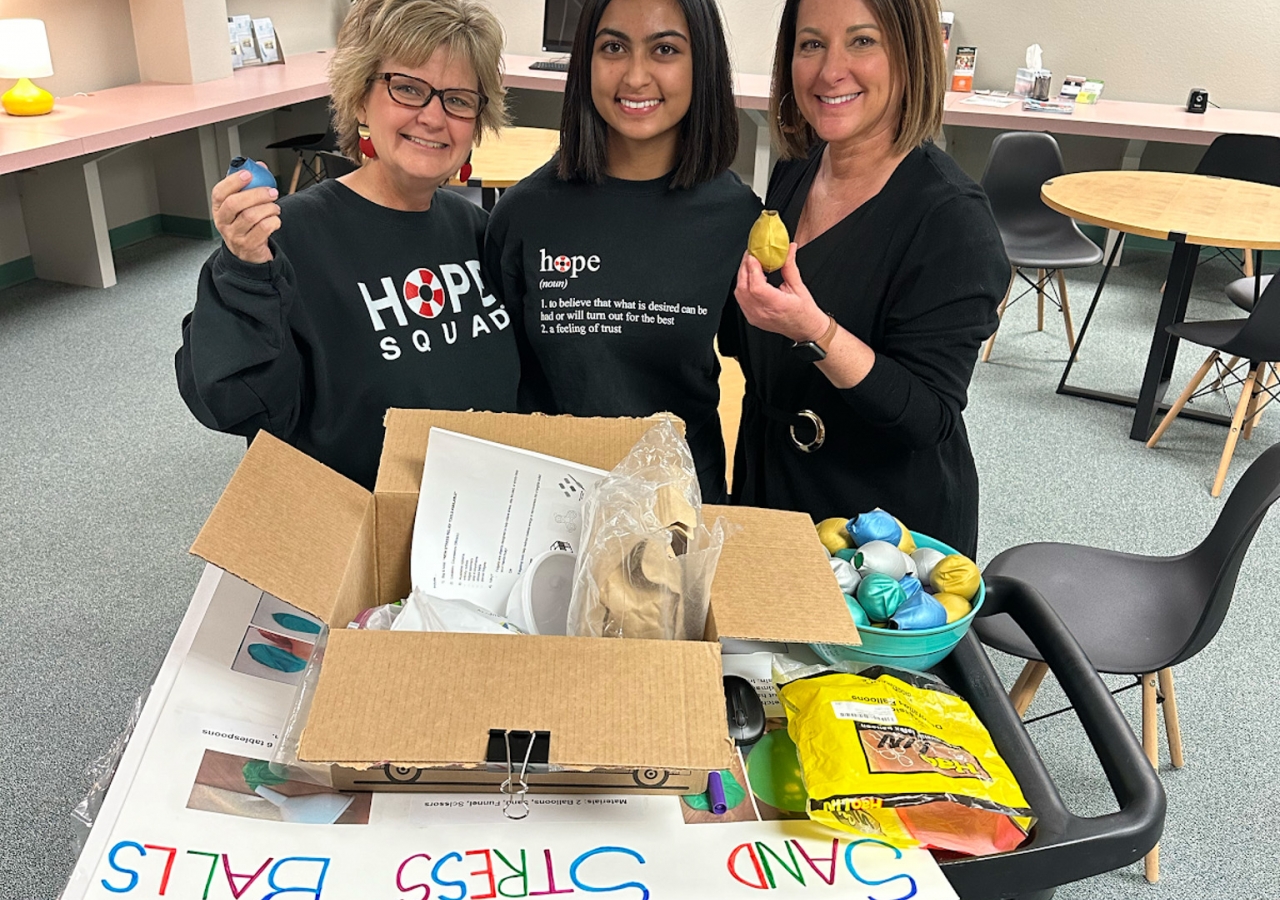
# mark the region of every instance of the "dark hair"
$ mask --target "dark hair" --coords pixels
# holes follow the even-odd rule
[[[674,0],[683,12],[689,27],[693,70],[692,96],[689,110],[680,124],[680,158],[669,185],[673,188],[688,188],[713,180],[729,168],[737,152],[739,125],[733,95],[732,72],[721,20],[714,0]],[[612,0],[585,0],[573,44],[562,109],[558,176],[564,181],[603,182],[607,167],[607,126],[595,108],[591,88],[591,69],[595,36],[604,11]]]
[[[880,28],[888,51],[893,79],[903,87],[903,102],[894,147],[896,152],[908,152],[941,131],[945,86],[945,56],[942,44],[937,0],[865,0]],[[799,0],[787,0],[782,13],[773,66],[770,105],[770,124],[773,138],[782,159],[804,158],[817,140],[816,133],[800,114],[794,99],[791,69],[795,48]]]

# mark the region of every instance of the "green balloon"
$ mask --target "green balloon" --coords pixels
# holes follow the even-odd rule
[[[857,599],[872,622],[884,622],[891,618],[898,608],[906,599],[905,591],[900,583],[890,576],[878,573],[872,573],[863,578],[857,589]]]
[[[840,549],[833,555],[853,564],[855,555],[858,551],[854,548]]]
[[[721,770],[721,775],[727,809],[733,809],[740,805],[746,798],[746,790],[737,780],[730,770]],[[710,804],[708,795],[704,792],[698,794],[684,795],[683,800],[691,808],[702,811],[710,811]]]
[[[270,763],[263,760],[248,760],[243,767],[242,774],[249,789],[253,790],[260,786],[273,786],[285,783],[288,779],[274,773],[270,769]]]
[[[845,602],[856,626],[870,627],[870,621],[865,611],[855,598],[848,594],[844,594]]]
[[[765,734],[752,748],[746,760],[747,777],[752,791],[761,801],[780,810],[803,813],[807,810],[808,796],[804,786],[796,748],[786,729],[776,729]]]

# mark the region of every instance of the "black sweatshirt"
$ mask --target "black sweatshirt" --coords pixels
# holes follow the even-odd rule
[[[197,419],[210,428],[251,438],[263,428],[367,488],[373,488],[383,439],[383,416],[389,407],[511,411],[515,408],[519,366],[510,318],[482,280],[480,259],[486,214],[458,195],[439,190],[426,212],[402,212],[374,204],[333,179],[280,200],[282,226],[269,242],[275,259],[266,264],[246,264],[222,245],[201,269],[195,309],[183,320],[183,344],[174,358],[180,392]]]
[[[735,279],[750,227],[760,210],[759,200],[731,171],[693,189],[668,189],[669,176],[650,181],[607,180],[601,185],[564,182],[556,176],[554,160],[504,194],[491,215],[485,246],[486,273],[512,314],[522,361],[520,400],[522,410],[589,416],[644,416],[668,410],[684,419],[705,502],[724,500],[724,449],[717,408],[719,365],[712,345]]]
[[[839,390],[812,364],[798,357],[789,339],[739,322],[736,329],[748,390],[735,460],[734,502],[804,511],[816,519],[851,516],[881,506],[909,526],[972,556],[977,544],[978,481],[962,415],[979,346],[997,327],[996,307],[1010,279],[1009,265],[985,195],[945,153],[930,143],[908,154],[878,195],[798,250],[800,275],[820,307],[874,350],[877,358],[867,378],[851,389]],[[806,159],[777,164],[765,206],[779,210],[792,235],[821,158],[821,145]],[[823,420],[827,435],[822,448],[807,454],[795,447],[788,430],[792,423],[801,442],[813,438],[813,427],[794,415],[800,410],[812,410]],[[720,344],[728,352],[735,343],[727,330]]]

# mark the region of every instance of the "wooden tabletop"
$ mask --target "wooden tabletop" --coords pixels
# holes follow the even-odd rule
[[[503,129],[498,138],[488,134],[480,146],[474,149],[471,160],[473,169],[469,185],[490,188],[504,188],[512,186],[533,172],[549,160],[559,146],[559,130],[525,127],[511,127]]]
[[[1045,182],[1040,196],[1049,207],[1081,221],[1130,234],[1207,246],[1268,250],[1280,250],[1280,188],[1248,182],[1179,173],[1135,171],[1099,171],[1065,175]]]

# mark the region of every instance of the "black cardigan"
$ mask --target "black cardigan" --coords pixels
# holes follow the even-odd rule
[[[979,347],[997,326],[996,307],[1010,280],[1010,267],[985,195],[945,153],[928,143],[907,155],[879,194],[798,250],[801,277],[820,307],[876,351],[876,362],[863,382],[847,390],[836,389],[815,366],[800,359],[784,336],[763,332],[738,319],[722,336],[722,348],[739,356],[746,376],[747,391],[735,459],[733,497],[737,503],[806,511],[816,520],[850,516],[880,506],[908,525],[973,556],[977,545],[978,479],[962,416]],[[779,163],[772,176],[766,207],[779,210],[793,235],[824,148],[818,145],[807,159]],[[801,442],[813,437],[813,426],[794,415],[800,410],[814,411],[826,426],[825,444],[810,454],[797,448],[788,431],[792,423]]]

